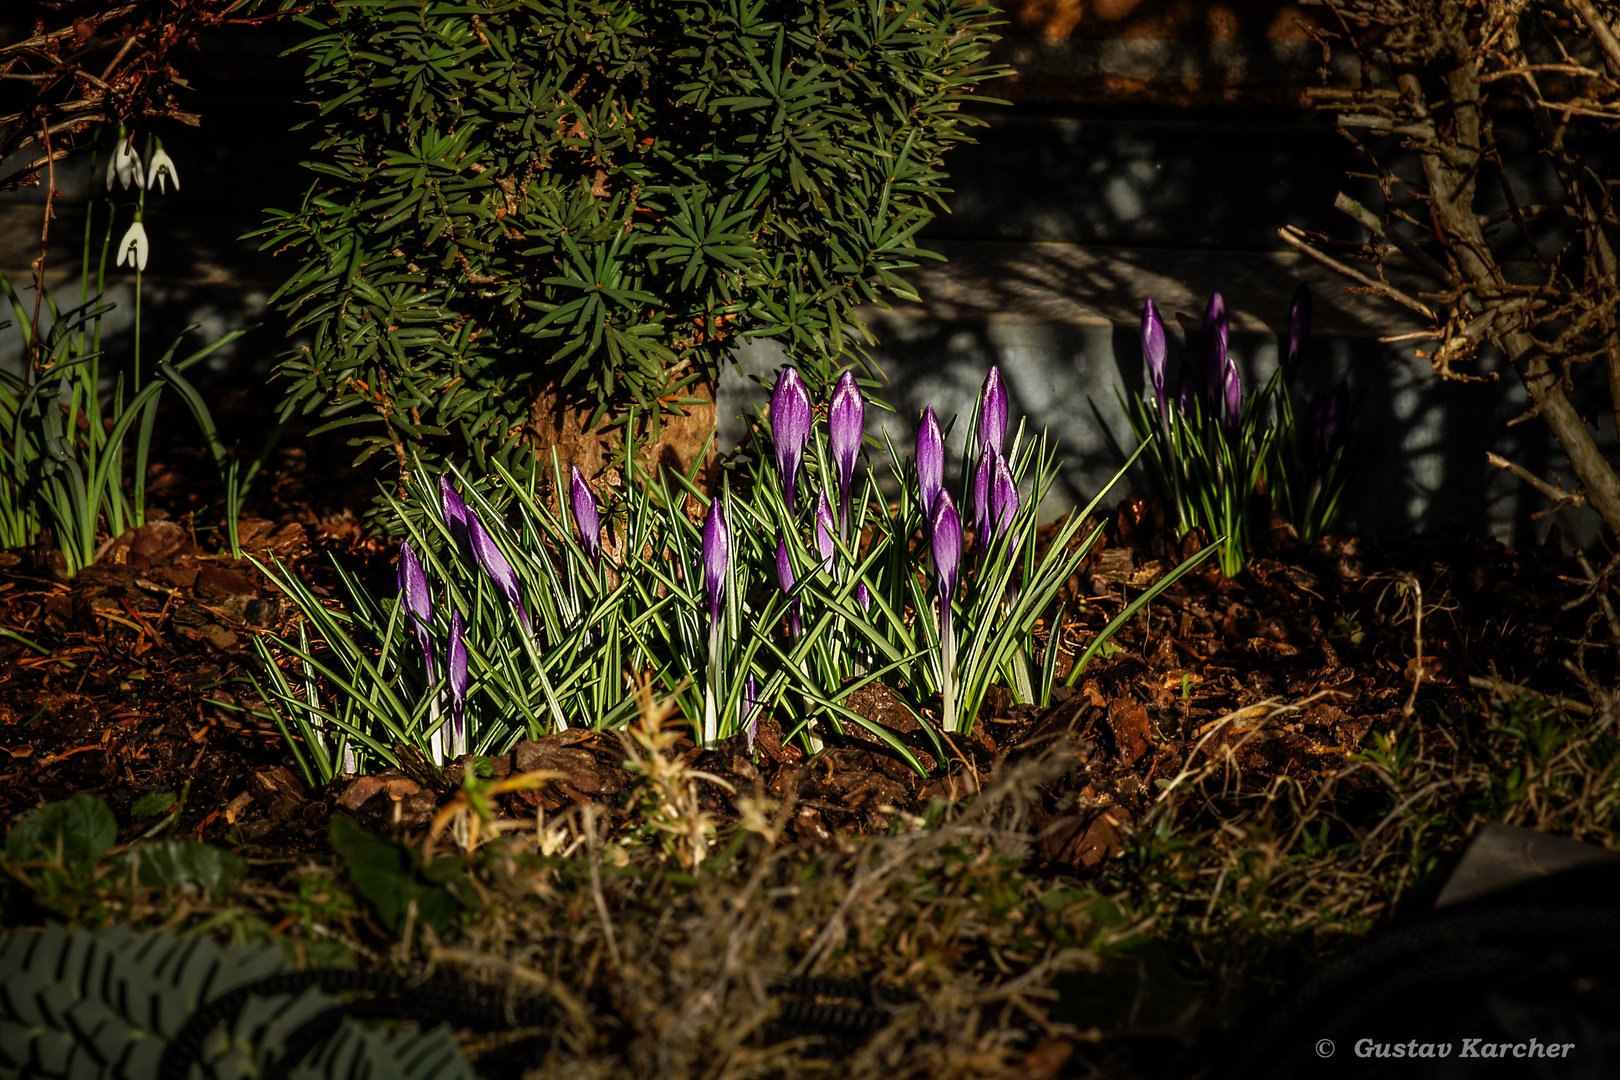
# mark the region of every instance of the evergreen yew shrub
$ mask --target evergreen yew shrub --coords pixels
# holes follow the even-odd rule
[[[974,0],[335,0],[306,15],[308,79],[320,102],[313,185],[297,210],[272,211],[264,246],[294,251],[301,264],[276,297],[311,343],[283,358],[284,415],[319,413],[328,428],[348,425],[361,460],[382,451],[393,470],[446,455],[509,461],[541,394],[557,387],[591,409],[591,424],[635,405],[652,417],[713,376],[739,339],[775,336],[812,381],[830,379],[847,340],[864,332],[854,306],[911,293],[895,272],[926,256],[914,236],[943,203],[945,150],[968,139],[962,101],[986,77],[991,8]]]

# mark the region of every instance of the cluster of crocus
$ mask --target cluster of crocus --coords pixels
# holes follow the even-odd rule
[[[1230,347],[1230,320],[1223,296],[1213,293],[1203,314],[1205,364],[1183,366],[1176,410],[1167,407],[1168,345],[1163,318],[1151,299],[1145,301],[1141,326],[1141,343],[1150,388],[1126,409],[1140,441],[1147,445],[1148,465],[1164,496],[1172,502],[1181,533],[1200,526],[1222,541],[1221,566],[1229,574],[1238,574],[1246,563],[1251,519],[1265,516],[1274,502],[1289,515],[1301,537],[1320,536],[1338,515],[1352,472],[1333,463],[1343,461],[1342,431],[1348,402],[1342,385],[1310,407],[1310,431],[1299,430],[1292,395],[1311,321],[1311,291],[1301,283],[1290,308],[1285,351],[1278,370],[1262,391],[1247,400],[1241,375]],[[1331,484],[1334,496],[1324,504],[1318,494]]]
[[[400,544],[398,559],[399,604],[407,615],[422,658],[428,685],[436,683],[435,651],[432,637],[434,610],[431,587],[418,555],[407,540]],[[438,725],[430,741],[434,759],[441,760],[466,753],[467,744],[464,712],[468,677],[468,664],[463,625],[459,613],[452,610],[446,661],[452,716],[448,731]],[[437,694],[430,701],[429,723],[436,726],[439,714]]]

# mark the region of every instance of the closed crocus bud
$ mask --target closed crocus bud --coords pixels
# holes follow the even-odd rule
[[[956,593],[961,566],[963,543],[962,525],[960,515],[948,492],[941,491],[936,499],[931,519],[931,543],[936,569],[938,594],[943,607],[947,609]]]
[[[454,488],[448,475],[441,475],[439,482],[444,520],[453,539],[458,543],[471,546],[467,523],[468,509],[462,497]]]
[[[458,757],[468,752],[465,718],[465,706],[469,677],[468,655],[465,642],[465,628],[458,611],[452,610],[447,658],[448,682],[452,712],[450,748],[452,757]]]
[[[973,488],[973,521],[975,532],[981,544],[987,541],[991,525],[990,492],[996,455],[981,458],[975,470]]]
[[[986,456],[1002,453],[1008,421],[1009,406],[1007,392],[998,366],[992,366],[982,387],[978,423],[979,446],[982,454]]]
[[[835,564],[836,548],[834,538],[836,531],[836,525],[830,501],[824,491],[818,491],[815,509],[815,543],[822,560],[823,571],[831,575]]]
[[[997,539],[1001,538],[1006,532],[1016,513],[1019,505],[1019,495],[1017,485],[1007,462],[1003,457],[998,456],[991,485],[990,503],[994,526],[994,532]]]
[[[916,467],[920,497],[925,519],[931,520],[934,503],[939,493],[943,490],[944,450],[942,432],[936,415],[931,405],[925,408],[918,431],[916,445]]]
[[[419,559],[408,541],[400,544],[398,571],[399,598],[408,615],[414,635],[421,650],[429,681],[434,678],[434,665],[430,631],[433,613],[430,585]]]
[[[872,600],[871,594],[866,584],[862,582],[857,585],[856,596],[858,602],[864,611],[870,611]]]
[[[167,183],[171,182],[177,192],[180,188],[177,171],[172,160],[165,150],[160,147],[153,155],[149,163],[146,179],[146,187],[165,193]]]
[[[1296,291],[1289,314],[1287,349],[1284,361],[1284,381],[1291,386],[1295,377],[1304,342],[1309,332],[1312,319],[1312,295],[1308,285],[1302,282]]]
[[[1205,384],[1206,397],[1212,411],[1219,412],[1222,408],[1227,376],[1229,335],[1229,322],[1224,299],[1218,291],[1211,296],[1204,318],[1207,348]]]
[[[846,370],[839,378],[830,402],[828,416],[828,438],[832,461],[839,488],[842,506],[847,517],[851,487],[864,429],[864,402],[852,372]]]
[[[1240,374],[1236,365],[1229,355],[1226,359],[1223,377],[1223,402],[1225,423],[1230,427],[1236,427],[1240,421],[1244,393]]]
[[[796,581],[789,552],[785,541],[779,541],[776,553],[776,566],[780,588],[784,594],[791,595]],[[792,635],[796,640],[802,633],[802,624],[799,612],[799,602],[797,598],[791,598],[789,604],[788,613],[789,625]]]
[[[521,622],[526,632],[532,632],[530,621],[523,602],[517,577],[510,564],[487,532],[475,510],[465,507],[466,523],[470,547],[476,561],[507,602],[517,610]]]
[[[711,617],[711,624],[718,625],[726,584],[726,575],[730,556],[729,533],[723,508],[723,498],[717,495],[711,503],[702,534],[702,556],[705,591]]]
[[[594,564],[599,566],[601,550],[599,512],[592,490],[577,467],[571,467],[571,500],[577,530],[582,544]]]
[[[1153,301],[1150,297],[1145,301],[1141,323],[1141,342],[1148,375],[1154,391],[1160,418],[1165,416],[1167,405],[1166,379],[1168,354],[1165,327]]]
[[[1348,396],[1345,382],[1340,382],[1330,394],[1319,399],[1313,411],[1312,422],[1318,477],[1323,472],[1329,459],[1337,447],[1348,408]]]
[[[812,426],[813,412],[809,395],[802,378],[793,366],[783,366],[772,395],[770,418],[776,463],[783,485],[786,504],[790,513],[796,513],[796,481]]]

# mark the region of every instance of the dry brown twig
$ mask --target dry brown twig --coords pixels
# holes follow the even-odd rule
[[[1392,139],[1418,158],[1421,176],[1404,176],[1380,159],[1372,161],[1387,201],[1380,214],[1341,196],[1337,206],[1376,240],[1360,252],[1373,269],[1367,273],[1323,252],[1321,239],[1283,230],[1284,241],[1376,293],[1430,317],[1436,346],[1420,353],[1442,379],[1475,379],[1467,370],[1488,343],[1504,353],[1529,394],[1531,405],[1523,419],[1539,415],[1559,440],[1580,486],[1571,493],[1553,489],[1503,460],[1492,460],[1561,505],[1586,505],[1597,511],[1612,534],[1620,536],[1620,477],[1596,443],[1588,420],[1568,398],[1578,364],[1602,359],[1612,408],[1620,418],[1620,227],[1612,200],[1620,175],[1607,149],[1620,133],[1620,3],[1604,0],[1305,0],[1327,10],[1339,29],[1315,32],[1325,46],[1349,46],[1363,59],[1362,85],[1324,87],[1309,94],[1358,148],[1360,132]],[[1520,198],[1502,156],[1496,127],[1527,128],[1554,175],[1561,197],[1529,205]],[[1398,261],[1434,280],[1442,291],[1417,299],[1389,284],[1384,270]],[[1528,260],[1520,267],[1490,231],[1511,222]],[[1550,222],[1573,228],[1573,237],[1556,250]],[[1499,195],[1507,209],[1482,212],[1482,203]]]

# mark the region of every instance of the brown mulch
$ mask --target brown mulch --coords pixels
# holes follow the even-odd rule
[[[1092,871],[1116,854],[1165,781],[1232,744],[1246,785],[1286,774],[1304,783],[1335,770],[1375,732],[1392,728],[1408,706],[1456,715],[1482,698],[1469,677],[1529,685],[1544,693],[1580,697],[1579,687],[1546,646],[1584,633],[1588,611],[1561,611],[1582,573],[1556,545],[1516,553],[1494,543],[1444,538],[1391,542],[1337,537],[1306,547],[1279,535],[1273,549],[1236,582],[1209,568],[1186,577],[1130,623],[1073,689],[1059,686],[1052,707],[1010,706],[1005,690],[991,694],[971,735],[954,737],[949,761],[926,780],[860,731],[809,759],[766,720],[757,758],[735,744],[707,754],[681,743],[686,763],[727,780],[737,792],[762,790],[796,808],[786,840],[833,843],[841,836],[889,829],[896,814],[923,815],[934,798],[959,798],[981,787],[1000,762],[1067,743],[1077,764],[1038,807],[1039,857],[1053,869]],[[459,768],[438,779],[390,771],[306,792],[273,726],[254,716],[252,633],[289,627],[290,608],[249,561],[216,554],[188,526],[162,517],[106,546],[97,564],[65,583],[36,552],[0,552],[0,623],[43,649],[0,636],[0,826],[44,802],[86,791],[105,797],[131,836],[146,826],[129,820],[128,807],[146,791],[187,792],[178,833],[254,854],[323,850],[328,816],[337,810],[383,830],[420,830],[459,781]],[[304,461],[294,449],[268,482],[267,515],[243,522],[244,547],[256,558],[285,560],[319,586],[331,550],[381,587],[393,577],[390,548],[362,536],[354,511],[303,487]],[[1063,629],[1060,670],[1123,603],[1175,565],[1185,546],[1173,542],[1155,505],[1132,500],[1109,526],[1108,544],[1089,564]],[[588,802],[627,817],[633,783],[618,734],[571,731],[520,745],[492,763],[496,774],[553,769],[567,778],[504,796],[506,812],[526,816]],[[928,746],[907,713],[877,687],[853,696],[855,710],[894,729],[922,754]],[[1418,666],[1411,615],[1411,581],[1422,587],[1422,666]],[[723,821],[733,813],[728,794],[708,784],[709,810]],[[183,478],[167,484],[172,494],[191,487]],[[1302,706],[1267,718],[1275,704]]]

